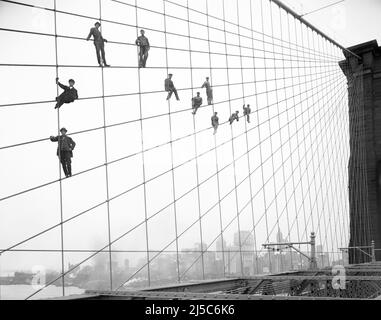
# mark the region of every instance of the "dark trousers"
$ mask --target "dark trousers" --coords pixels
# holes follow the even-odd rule
[[[69,151],[61,151],[60,154],[60,160],[65,176],[67,177],[72,175],[71,166],[71,152]]]
[[[65,95],[67,94],[63,93],[57,97],[56,98],[57,103],[56,104],[55,109],[60,108],[63,104],[68,103],[74,102],[73,101],[71,97],[70,99]]]
[[[105,64],[107,64],[106,62],[104,46],[104,43],[98,43],[94,42],[98,63],[99,64],[101,65],[103,60],[104,65]]]
[[[202,104],[197,104],[192,106],[193,110],[193,114],[197,114],[196,113],[198,109],[201,105]]]
[[[171,97],[173,93],[174,93],[177,100],[179,100],[179,98],[176,88],[172,88],[174,89],[170,89],[168,92],[167,100],[169,100]]]
[[[211,105],[213,100],[213,92],[211,88],[210,90],[208,90],[206,91],[207,97],[208,105]]]
[[[140,46],[139,55],[139,67],[146,67],[146,62],[148,58],[148,46]]]

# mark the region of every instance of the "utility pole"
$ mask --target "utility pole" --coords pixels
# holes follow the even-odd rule
[[[265,248],[270,249],[268,250],[278,251],[282,250],[282,247],[287,248],[291,248],[307,258],[309,262],[309,270],[313,270],[317,269],[316,252],[316,243],[315,239],[316,237],[314,232],[311,232],[310,237],[310,241],[308,242],[291,242],[273,243],[269,243],[261,245]],[[306,244],[311,246],[310,256],[307,255],[294,246],[295,245],[303,245],[301,244]]]

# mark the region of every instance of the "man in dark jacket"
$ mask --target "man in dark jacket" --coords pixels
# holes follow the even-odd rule
[[[78,93],[76,89],[74,87],[75,81],[72,79],[69,80],[69,86],[66,86],[62,84],[58,81],[59,79],[60,78],[56,78],[56,84],[64,90],[64,92],[56,98],[57,104],[56,102],[55,109],[60,108],[63,104],[67,103],[71,103],[78,99]]]
[[[148,38],[145,37],[145,31],[143,30],[140,31],[141,35],[141,36],[138,37],[135,43],[138,47],[139,45],[139,68],[145,68],[146,66],[146,62],[148,58],[148,51],[150,50],[150,46]]]
[[[250,124],[250,119],[251,109],[249,103],[246,108],[244,104],[243,107],[243,112],[244,116],[246,116],[248,124],[249,122]]]
[[[169,100],[174,92],[175,95],[177,100],[180,100],[178,96],[178,94],[173,82],[172,79],[173,74],[168,74],[168,78],[166,79],[165,80],[165,91],[168,92],[167,100]]]
[[[91,28],[89,34],[87,38],[89,41],[92,35],[94,39],[94,43],[96,51],[97,58],[99,66],[110,67],[106,62],[104,46],[104,43],[108,41],[107,40],[103,38],[100,30],[99,29],[101,25],[99,22],[95,22],[95,27]]]
[[[235,120],[238,121],[239,121],[239,115],[238,117],[239,111],[237,111],[231,115],[229,119],[229,122],[231,126],[232,124]]]
[[[219,119],[217,115],[217,112],[214,112],[214,114],[211,118],[211,122],[214,129],[214,133],[213,134],[215,135],[217,131],[217,129],[219,125]]]
[[[61,131],[61,135],[59,136],[53,137],[55,136],[50,136],[50,140],[53,142],[58,142],[57,155],[60,159],[65,176],[68,177],[72,176],[71,163],[71,159],[73,156],[73,151],[76,145],[76,143],[70,137],[66,135],[67,131],[66,128],[61,128],[60,133]]]
[[[203,83],[202,88],[206,88],[206,93],[207,97],[208,105],[211,105],[213,100],[213,91],[210,84],[209,79],[209,77],[206,77],[206,81]]]
[[[199,107],[202,105],[203,101],[201,95],[200,97],[200,92],[197,92],[197,96],[192,98],[192,109],[195,110],[191,113],[194,115],[195,115]]]

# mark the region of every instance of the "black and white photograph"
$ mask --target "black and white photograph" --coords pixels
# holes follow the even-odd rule
[[[245,319],[239,301],[247,308],[264,302],[270,310],[272,303],[322,301],[347,302],[381,300],[381,0],[6,0],[0,0],[0,306],[7,300],[94,301],[109,300],[137,301],[139,316],[125,315],[126,319]]]

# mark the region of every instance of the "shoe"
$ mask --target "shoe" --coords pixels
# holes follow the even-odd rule
[[[104,67],[110,67],[110,65],[106,64],[104,64]]]

